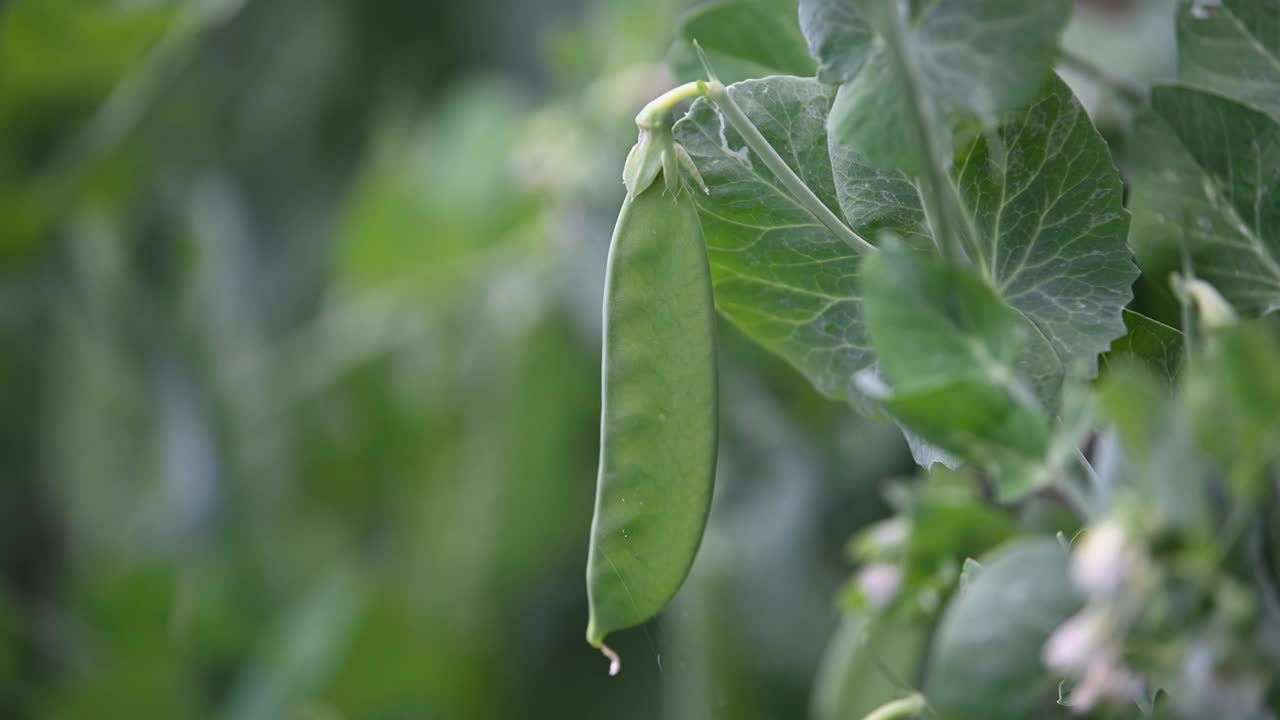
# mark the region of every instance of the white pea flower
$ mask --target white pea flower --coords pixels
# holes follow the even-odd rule
[[[1102,608],[1086,608],[1060,625],[1048,639],[1042,649],[1042,659],[1046,667],[1063,674],[1073,674],[1085,669],[1093,658],[1107,651],[1112,625]]]
[[[1088,665],[1081,680],[1072,690],[1068,704],[1075,713],[1083,714],[1102,702],[1122,703],[1135,702],[1143,697],[1143,683],[1140,677],[1107,655],[1101,655],[1094,658]]]
[[[902,574],[898,566],[888,563],[872,563],[863,567],[857,576],[856,583],[859,590],[872,606],[878,609],[888,606],[896,596],[900,588],[902,580]]]
[[[1076,586],[1087,595],[1093,597],[1113,597],[1141,565],[1142,553],[1132,541],[1124,527],[1112,519],[1106,519],[1092,526],[1086,533],[1073,555],[1071,567],[1071,577]]]

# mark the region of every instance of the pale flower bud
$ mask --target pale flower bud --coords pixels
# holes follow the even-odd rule
[[[1131,541],[1125,529],[1116,520],[1104,520],[1089,528],[1073,554],[1071,566],[1071,579],[1081,591],[1090,596],[1110,596],[1115,594],[1138,566],[1140,559],[1139,550]]]
[[[1072,674],[1083,670],[1093,657],[1104,651],[1108,642],[1108,636],[1111,628],[1106,616],[1100,608],[1088,608],[1073,616],[1058,627],[1048,639],[1042,649],[1042,661],[1047,668],[1063,674]]]
[[[1102,702],[1123,703],[1132,703],[1143,697],[1143,681],[1134,672],[1116,662],[1109,656],[1099,656],[1090,662],[1080,682],[1072,690],[1068,704],[1075,713],[1083,714]]]
[[[863,567],[857,576],[856,583],[859,590],[872,606],[878,609],[888,606],[896,596],[900,588],[902,580],[902,574],[899,568],[895,565],[887,563],[872,563]]]
[[[1170,280],[1174,290],[1184,300],[1194,303],[1199,314],[1201,322],[1207,330],[1213,330],[1232,325],[1237,322],[1236,312],[1227,300],[1209,282],[1193,277],[1184,277],[1175,273]]]

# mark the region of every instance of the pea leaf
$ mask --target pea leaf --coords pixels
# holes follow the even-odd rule
[[[956,185],[976,230],[974,261],[1000,295],[1038,330],[1053,351],[1038,358],[1039,367],[1024,368],[1041,388],[1064,368],[1082,366],[1089,377],[1097,372],[1097,356],[1126,331],[1120,314],[1132,297],[1131,287],[1138,273],[1125,242],[1130,217],[1123,207],[1123,187],[1108,148],[1065,83],[1054,76],[1029,108],[1007,118],[992,137],[980,136],[957,152]],[[1051,396],[1041,392],[1042,399],[1054,406]]]
[[[1020,107],[1040,89],[1056,57],[1058,40],[1070,15],[1070,2],[1058,0],[1029,3],[1018,0],[940,0],[930,3],[912,3],[910,16],[905,23],[896,16],[906,8],[896,0],[872,0],[857,4],[842,0],[800,0],[801,24],[812,52],[819,60],[819,78],[841,86],[829,123],[834,143],[852,146],[877,164],[902,169],[916,176],[925,174],[928,161],[916,135],[920,122],[928,129],[936,116],[960,109],[988,119]]]
[[[1134,216],[1130,239],[1144,272],[1160,286],[1174,269],[1182,269],[1184,245],[1194,274],[1212,284],[1240,313],[1258,315],[1280,308],[1280,184],[1275,181],[1280,165],[1280,122],[1227,98],[1188,88],[1168,86],[1153,90],[1151,109],[1140,116],[1135,132],[1135,163],[1131,206]]]
[[[1027,481],[1039,476],[1027,471],[1048,451],[1049,420],[1030,386],[1023,381],[1017,365],[1028,342],[1043,341],[1018,313],[1004,303],[984,281],[966,269],[927,255],[908,251],[889,244],[884,251],[866,261],[863,275],[866,321],[883,374],[895,387],[882,401],[885,407],[916,433],[945,449],[992,471],[1000,497],[1011,500],[1028,491]],[[1032,350],[1031,356],[1045,354],[1041,348]]]
[[[1181,84],[1225,96],[1280,118],[1280,5],[1272,0],[1222,0],[1221,4],[1197,8],[1195,3],[1184,3],[1178,20],[1179,80]]]
[[[675,128],[675,134],[694,160],[711,192],[697,199],[711,266],[717,308],[754,340],[788,360],[823,393],[834,398],[848,398],[855,373],[873,361],[865,333],[857,278],[861,259],[857,252],[834,237],[784,190],[775,177],[709,103],[699,99]],[[837,210],[836,185],[826,141],[824,121],[831,102],[831,92],[816,81],[787,76],[738,83],[727,90],[771,144],[828,207]],[[919,214],[897,209],[913,195],[912,187],[900,176],[864,174],[870,195],[886,197],[884,204],[867,204],[854,226],[918,235]]]
[[[825,83],[837,85],[856,77],[872,53],[876,35],[855,3],[830,0],[800,0],[799,5],[800,24],[810,52],[818,61],[817,78]]]
[[[1020,720],[1031,716],[1043,697],[1054,689],[1055,681],[1041,665],[1041,647],[1056,627],[1079,609],[1081,602],[1068,576],[1068,555],[1055,539],[1022,540],[981,561],[983,570],[958,594],[946,610],[934,640],[926,694],[932,706],[944,720],[969,720],[976,717],[991,720]]]
[[[687,41],[696,40],[707,51],[753,66],[759,70],[757,76],[777,74],[811,75],[815,70],[815,62],[809,55],[797,21],[795,0],[720,0],[696,7],[684,20],[681,33]]]
[[[964,148],[954,181],[980,235],[980,271],[1005,302],[1025,318],[1030,343],[1042,351],[1019,358],[1018,371],[1029,377],[1042,403],[1052,411],[1063,368],[1079,363],[1096,370],[1096,356],[1125,331],[1120,313],[1131,297],[1130,286],[1137,273],[1125,243],[1128,218],[1122,207],[1122,187],[1106,146],[1064,84],[1054,79],[1030,108],[1010,116],[990,138],[978,137]],[[861,257],[826,230],[782,189],[777,180],[708,102],[699,100],[675,129],[676,138],[689,150],[711,191],[697,200],[709,253],[718,309],[754,340],[788,360],[824,394],[843,400],[854,395],[854,375],[874,364],[864,325],[858,279]],[[878,169],[849,146],[828,146],[823,122],[834,98],[830,90],[812,79],[776,77],[736,84],[728,90],[777,151],[827,206],[865,237],[874,239],[888,231],[916,249],[932,243],[914,183],[900,172]]]

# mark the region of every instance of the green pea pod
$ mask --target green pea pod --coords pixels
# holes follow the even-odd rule
[[[688,188],[677,182],[675,192],[666,190],[667,183],[655,182],[623,202],[610,247],[605,290],[601,456],[587,573],[590,614],[586,640],[612,658],[611,674],[618,672],[618,657],[602,643],[606,634],[651,619],[670,601],[687,576],[701,540],[712,496],[717,446],[717,390],[713,303],[708,262],[697,212]]]

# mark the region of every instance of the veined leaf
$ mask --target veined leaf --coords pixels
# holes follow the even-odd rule
[[[995,134],[973,140],[960,156],[955,182],[981,236],[980,269],[1005,302],[1023,316],[1029,352],[1017,359],[1018,371],[1029,377],[1042,403],[1052,412],[1064,368],[1080,363],[1096,369],[1096,356],[1125,331],[1120,315],[1137,272],[1125,243],[1128,217],[1121,206],[1122,187],[1106,146],[1064,84],[1054,79],[1031,107],[1008,118]],[[709,253],[718,308],[753,339],[790,361],[825,395],[845,400],[852,396],[854,375],[874,362],[864,326],[858,278],[862,257],[835,237],[793,199],[708,102],[699,100],[675,129],[676,138],[689,150],[711,191],[697,198]],[[849,146],[827,146],[824,121],[832,101],[832,91],[812,79],[775,77],[735,84],[728,91],[791,167],[829,208],[865,237],[873,239],[888,231],[917,249],[932,243],[914,184],[901,172],[877,169]]]
[[[1082,363],[1089,377],[1096,373],[1098,355],[1126,331],[1120,314],[1132,297],[1131,287],[1138,273],[1125,242],[1130,216],[1123,208],[1123,187],[1108,148],[1065,83],[1054,76],[1034,102],[1006,120],[992,137],[983,135],[957,151],[956,185],[976,230],[974,260],[1007,303],[1024,315],[1053,349],[1056,359],[1046,356],[1028,361],[1038,365],[1024,368],[1041,389],[1065,368]],[[1053,406],[1051,395],[1041,394]]]
[[[1179,79],[1181,84],[1228,97],[1280,118],[1280,4],[1272,0],[1222,0],[1221,4],[1197,10],[1194,3],[1185,2],[1178,21]]]
[[[867,323],[884,376],[897,388],[937,387],[964,376],[1009,387],[1011,394],[1021,394],[1028,405],[1037,403],[1029,388],[1015,388],[1019,376],[1013,364],[1024,341],[1020,319],[981,279],[964,268],[950,264],[936,257],[907,251],[892,243],[865,263],[863,285]]]
[[[856,251],[836,238],[786,192],[776,178],[709,103],[701,99],[675,127],[676,138],[691,154],[711,192],[697,198],[712,271],[716,306],[749,336],[795,365],[823,393],[834,398],[848,398],[854,374],[873,362],[863,324],[857,277],[861,259]],[[729,93],[791,167],[829,208],[837,210],[835,181],[827,148],[824,120],[831,103],[830,91],[814,80],[788,77],[773,77],[730,86]],[[868,208],[864,219],[869,225],[910,234],[919,232],[903,224],[918,221],[918,216]],[[899,176],[875,183],[875,190],[893,195],[911,191],[910,185]]]
[[[811,54],[818,60],[818,78],[824,83],[837,85],[856,77],[872,53],[876,35],[854,2],[842,2],[831,0],[799,0],[800,24]]]
[[[1130,240],[1145,274],[1160,288],[1172,271],[1182,269],[1184,246],[1194,273],[1214,286],[1241,314],[1258,315],[1280,308],[1280,154],[1280,123],[1263,113],[1223,97],[1187,88],[1168,86],[1154,90],[1151,109],[1139,118],[1133,145],[1141,149],[1135,159],[1134,188],[1131,201],[1134,217]]]
[[[848,144],[879,165],[901,169],[920,177],[928,171],[926,148],[919,147],[920,122],[926,126],[925,132],[936,132],[935,119],[959,108],[987,119],[1020,108],[1042,86],[1056,56],[1058,40],[1070,15],[1070,3],[1065,0],[1046,0],[1030,3],[1020,0],[940,0],[929,3],[912,3],[905,22],[896,16],[909,8],[898,0],[869,0],[860,4],[841,0],[800,0],[801,23],[812,53],[819,59],[819,78],[841,86],[829,123],[834,144]]]

